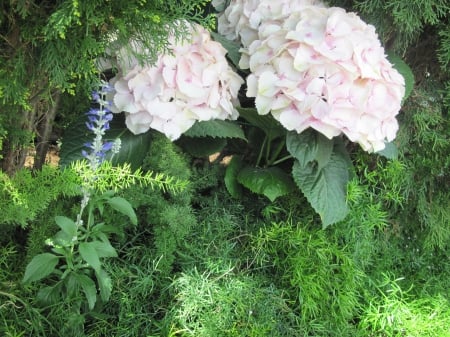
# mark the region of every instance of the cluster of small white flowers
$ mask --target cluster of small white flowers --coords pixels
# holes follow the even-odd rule
[[[144,133],[151,128],[160,131],[172,140],[176,140],[197,121],[234,119],[238,118],[238,113],[235,107],[238,103],[237,98],[238,92],[244,81],[230,66],[225,57],[226,51],[221,44],[212,40],[208,31],[199,25],[192,25],[190,38],[182,42],[171,37],[171,53],[160,56],[153,66],[141,66],[138,61],[123,49],[116,53],[117,61],[120,71],[110,82],[113,86],[111,111],[116,112],[124,111],[126,115],[126,124],[129,130],[135,134]]]
[[[318,1],[303,1],[233,0],[219,17],[219,32],[231,40],[241,41],[243,55],[239,63],[243,69],[250,68],[250,74],[247,79],[247,96],[255,98],[258,113],[263,115],[270,112],[286,129],[301,132],[311,127],[330,138],[343,133],[352,141],[360,144],[363,149],[369,152],[382,150],[386,143],[395,138],[399,126],[396,119],[405,90],[403,77],[395,70],[387,59],[374,27],[365,23],[355,14],[336,7],[328,8]]]

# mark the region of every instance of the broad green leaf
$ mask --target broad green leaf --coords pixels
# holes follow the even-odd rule
[[[96,272],[96,276],[99,287],[100,295],[101,299],[105,302],[109,300],[111,294],[112,288],[112,282],[110,277],[107,273],[107,272],[102,269],[101,269],[97,271]]]
[[[223,138],[201,137],[203,138],[193,138],[185,136],[181,136],[179,140],[177,140],[177,144],[193,156],[199,158],[203,157],[207,157],[211,155],[221,151],[227,144],[227,140]]]
[[[129,217],[133,225],[137,225],[137,217],[135,212],[131,204],[125,199],[121,197],[112,197],[114,198],[107,199],[107,203],[114,209],[119,212]]]
[[[255,193],[264,195],[272,201],[279,197],[290,193],[293,189],[293,182],[289,175],[279,168],[277,167],[262,168],[244,167],[239,173],[237,177],[239,183],[240,183]]]
[[[383,156],[388,159],[397,159],[398,157],[398,149],[396,145],[392,142],[388,142],[390,143],[385,143],[385,147],[383,150],[376,152],[378,154]]]
[[[56,266],[59,260],[59,257],[53,254],[49,253],[43,253],[33,257],[33,258],[27,266],[25,270],[24,278],[23,278],[22,282],[27,283],[37,281],[44,278],[52,273]]]
[[[120,138],[121,142],[120,152],[113,157],[112,162],[115,165],[125,163],[129,163],[134,171],[141,166],[146,155],[149,149],[152,137],[150,132],[138,135],[134,135],[126,128],[124,114],[114,114],[114,118],[110,123],[110,129],[106,131],[105,136],[102,138],[106,141],[113,141],[117,138]],[[67,128],[62,140],[59,163],[61,167],[66,167],[72,162],[83,159],[81,151],[86,150],[85,143],[91,142],[94,138],[94,134],[88,130],[85,124],[87,120],[86,115],[81,115],[80,118]],[[112,154],[108,154],[104,159],[109,159]]]
[[[413,89],[415,84],[415,80],[414,75],[410,67],[398,56],[392,53],[387,53],[388,59],[393,65],[396,70],[402,75],[405,81],[405,94],[403,100],[404,101],[408,98],[411,93]]]
[[[286,129],[277,121],[270,115],[259,115],[256,108],[244,108],[238,107],[237,109],[239,112],[240,116],[246,120],[252,125],[259,128],[264,131],[269,141],[270,141],[278,137],[284,136],[286,133]]]
[[[345,152],[336,145],[334,150],[326,166],[319,169],[317,163],[313,162],[303,165],[295,161],[292,172],[294,180],[304,194],[311,205],[320,216],[324,228],[328,226],[344,219],[348,212],[346,201],[346,189],[349,178],[349,167]]]
[[[97,252],[95,248],[95,244],[91,242],[83,242],[79,244],[79,252],[83,260],[87,262],[95,271],[100,270],[101,264],[98,253]]]
[[[246,140],[244,133],[241,127],[234,122],[221,120],[212,120],[208,121],[203,121],[197,122],[188,130],[184,134],[185,136],[192,137],[207,137],[207,136],[215,138],[238,138]]]
[[[61,303],[61,299],[63,283],[59,282],[54,285],[44,287],[40,289],[39,290],[36,296],[36,300],[40,305],[45,306],[53,305],[59,303]]]
[[[73,273],[74,276],[77,281],[85,294],[86,298],[88,302],[89,308],[91,311],[94,307],[97,299],[97,294],[95,282],[88,276],[84,274],[77,273]]]
[[[242,194],[242,185],[238,183],[237,177],[241,168],[243,167],[243,162],[241,157],[237,156],[233,156],[231,160],[228,164],[226,168],[224,180],[226,187],[231,196],[235,198],[239,198]]]
[[[333,151],[333,144],[334,142],[318,132],[314,130],[306,130],[300,134],[293,132],[288,132],[286,139],[286,146],[289,153],[298,160],[299,164],[306,165],[311,162],[316,161],[320,169],[327,165]]]
[[[219,42],[227,51],[227,56],[236,67],[239,67],[239,62],[241,55],[239,51],[240,47],[240,45],[227,39],[223,36],[217,33],[211,31],[211,35],[215,41]]]
[[[117,253],[114,247],[111,245],[109,241],[105,240],[106,241],[101,241],[95,240],[97,241],[92,241],[91,244],[95,249],[99,258],[106,257],[117,257]]]
[[[66,233],[69,238],[71,238],[76,235],[77,230],[77,226],[75,222],[71,219],[67,217],[63,216],[56,216],[55,219],[56,224],[60,227],[63,232]]]

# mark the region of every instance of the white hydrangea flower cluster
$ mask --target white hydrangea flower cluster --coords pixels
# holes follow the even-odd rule
[[[286,129],[301,132],[310,127],[331,138],[343,133],[352,141],[359,143],[364,150],[370,152],[383,150],[386,143],[395,138],[398,127],[396,118],[405,92],[404,79],[389,63],[373,26],[366,24],[355,14],[336,7],[328,8],[310,1],[255,1],[232,0],[219,21],[219,31],[229,38],[241,41],[243,56],[239,64],[243,69],[250,68],[250,74],[247,79],[247,96],[255,97],[257,112],[262,115],[270,112]]]
[[[138,61],[123,49],[117,52],[116,56],[120,71],[111,81],[113,87],[111,112],[126,112],[126,124],[129,130],[135,134],[144,133],[151,128],[163,132],[170,140],[176,140],[197,121],[235,119],[239,116],[235,107],[238,103],[237,98],[238,92],[244,81],[229,65],[225,57],[226,51],[221,44],[212,40],[208,31],[199,25],[192,25],[191,38],[181,43],[171,38],[171,54],[161,55],[154,66],[141,66]]]

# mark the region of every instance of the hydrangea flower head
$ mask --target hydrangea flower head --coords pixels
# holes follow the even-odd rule
[[[226,51],[221,44],[212,40],[208,31],[199,25],[192,25],[190,39],[181,42],[171,38],[171,54],[161,55],[153,66],[141,66],[137,60],[132,60],[125,65],[125,58],[131,58],[120,50],[117,56],[121,71],[111,82],[114,87],[112,112],[126,112],[126,124],[129,130],[135,134],[143,133],[150,129],[155,129],[163,133],[172,140],[176,140],[197,121],[204,121],[214,119],[235,119],[239,116],[236,109],[238,92],[244,80],[233,71],[225,57]]]
[[[405,92],[403,77],[389,63],[373,26],[364,23],[357,15],[336,7],[306,6],[301,10],[287,14],[284,19],[276,23],[272,20],[260,22],[258,30],[258,37],[244,51],[247,57],[241,59],[241,67],[250,69],[250,74],[247,79],[248,90],[246,96],[253,97],[259,114],[271,113],[286,129],[301,132],[310,127],[331,138],[343,133],[352,141],[360,144],[363,149],[369,152],[382,150],[387,142],[394,140],[398,127],[396,116],[400,109],[400,105]]]

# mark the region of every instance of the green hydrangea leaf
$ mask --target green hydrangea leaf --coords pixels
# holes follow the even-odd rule
[[[314,130],[307,130],[299,134],[295,132],[289,132],[286,137],[286,146],[289,153],[298,160],[299,164],[306,165],[314,161],[318,163],[318,168],[320,169],[326,166],[330,159],[333,151],[334,141],[329,139],[320,133]]]
[[[126,128],[124,114],[114,114],[114,118],[110,123],[110,129],[106,131],[105,136],[102,138],[106,141],[113,141],[120,137],[121,143],[121,147],[119,153],[114,155],[112,162],[114,165],[126,163],[130,164],[132,169],[135,170],[141,166],[150,146],[152,136],[150,132],[138,135],[135,135]],[[61,167],[65,167],[75,161],[83,159],[81,150],[86,150],[85,143],[92,142],[94,136],[92,132],[88,130],[85,124],[87,120],[86,115],[81,115],[80,118],[68,127],[62,139],[62,143],[60,151],[60,159],[59,163]],[[111,153],[106,155],[105,159],[111,159]]]
[[[181,136],[179,140],[177,140],[177,144],[193,156],[201,158],[202,157],[207,157],[220,151],[226,146],[227,142],[225,138],[216,138],[208,137],[194,138],[185,136]]]
[[[207,137],[207,136],[215,138],[238,138],[246,140],[244,133],[241,127],[235,123],[230,121],[218,120],[211,120],[209,121],[203,121],[197,122],[188,130],[184,134],[185,136],[192,137]]]
[[[217,33],[213,32],[211,32],[211,36],[215,41],[220,43],[227,51],[227,55],[230,60],[234,65],[234,66],[239,67],[239,62],[241,55],[239,51],[240,50],[240,46],[239,44],[234,42],[227,39],[223,36]]]
[[[385,143],[385,147],[383,150],[376,152],[376,153],[385,157],[385,158],[393,160],[398,158],[398,149],[396,145],[392,142],[387,142],[389,143]]]
[[[247,166],[242,169],[237,176],[238,182],[250,190],[255,193],[264,195],[272,201],[279,197],[290,193],[293,189],[294,185],[290,176],[278,167],[260,168],[249,167]]]
[[[324,228],[330,225],[338,222],[344,219],[348,213],[348,209],[346,201],[346,190],[349,179],[349,169],[347,155],[340,147],[335,146],[328,162],[324,167],[320,168],[317,162],[309,162],[305,165],[301,164],[297,159],[294,163],[292,173],[294,180],[304,194],[311,205],[320,216]]]
[[[403,100],[404,101],[408,98],[411,93],[413,89],[415,84],[415,80],[413,72],[409,65],[404,62],[400,57],[392,53],[388,52],[387,55],[388,59],[393,65],[396,70],[404,77],[405,83],[405,94]]]
[[[239,198],[242,194],[242,185],[238,181],[237,177],[241,168],[243,167],[243,162],[241,157],[237,156],[233,156],[226,168],[224,180],[226,187],[231,196],[235,198]]]
[[[277,121],[270,115],[259,115],[256,108],[244,108],[238,107],[237,109],[241,117],[248,121],[251,125],[255,126],[264,131],[269,141],[274,139],[278,137],[284,136],[286,133],[286,129]]]

